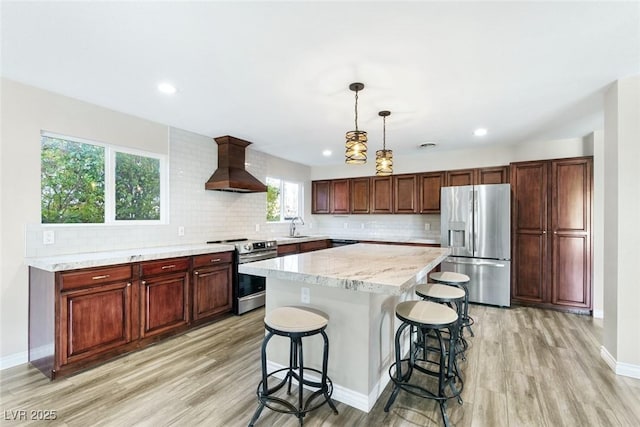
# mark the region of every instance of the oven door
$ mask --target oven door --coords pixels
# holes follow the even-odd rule
[[[266,293],[265,291],[266,279],[265,277],[256,276],[238,273],[237,280],[238,285],[235,304],[236,308],[236,314],[242,314],[259,307],[264,306]]]

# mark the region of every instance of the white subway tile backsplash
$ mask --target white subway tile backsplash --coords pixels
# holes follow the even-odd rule
[[[170,210],[169,224],[160,225],[58,226],[43,226],[39,224],[30,224],[25,228],[26,256],[46,256],[62,254],[178,244],[195,243],[231,237],[266,237],[283,236],[288,233],[288,223],[266,223],[266,193],[241,194],[204,190],[204,184],[217,167],[217,143],[211,138],[172,128],[169,135]],[[439,237],[440,223],[439,215],[347,215],[339,216],[306,214],[305,219],[307,225],[302,229],[304,233],[359,237],[392,237],[396,236],[424,238]],[[247,170],[264,182],[268,172],[277,176],[294,180],[307,182],[309,192],[310,168],[293,164],[249,148],[246,153]],[[45,229],[55,231],[55,243],[51,245],[42,245],[42,234]],[[177,226],[185,226],[185,236],[178,236]],[[430,231],[425,231],[425,222],[430,224]],[[260,231],[256,232],[255,225],[260,225]]]

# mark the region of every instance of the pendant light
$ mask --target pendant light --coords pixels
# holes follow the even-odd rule
[[[390,111],[381,111],[377,114],[383,118],[383,150],[376,150],[376,176],[387,176],[393,174],[393,154],[392,150],[386,150],[386,117],[390,115]]]
[[[349,89],[355,92],[355,130],[346,133],[345,154],[345,163],[350,164],[365,164],[367,157],[367,132],[358,130],[358,92],[364,88],[364,84],[360,83],[351,83]]]

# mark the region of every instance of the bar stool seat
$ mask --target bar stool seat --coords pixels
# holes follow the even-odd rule
[[[438,303],[444,304],[456,310],[460,322],[464,317],[464,303],[465,293],[463,289],[453,286],[435,283],[418,284],[415,289],[415,293],[424,300],[432,301]],[[465,352],[468,348],[468,343],[461,333],[458,337],[458,347],[455,349],[462,360],[466,360]]]
[[[439,405],[444,424],[449,427],[449,421],[446,411],[446,400],[456,397],[462,403],[460,396],[463,388],[463,382],[455,363],[455,349],[460,326],[459,317],[456,311],[445,305],[430,301],[420,300],[416,301],[412,300],[399,303],[396,307],[396,317],[403,322],[395,333],[395,361],[388,370],[394,385],[393,390],[383,410],[387,413],[401,389],[420,397],[436,400]],[[412,375],[414,371],[438,378],[437,390],[420,380],[411,381]],[[409,346],[408,357],[403,359],[401,355],[406,353],[402,350],[403,332],[409,327]],[[426,342],[431,332],[437,341],[437,346],[429,347]],[[417,344],[413,338],[413,334],[420,334],[422,338]],[[431,351],[438,356],[436,360],[429,356]],[[443,336],[442,331],[448,331],[448,338]]]
[[[467,328],[472,337],[475,336],[471,327],[474,323],[474,319],[468,315],[469,295],[468,283],[471,281],[468,275],[460,273],[448,271],[443,272],[434,272],[429,275],[429,279],[435,282],[447,285],[461,287],[465,293],[465,298],[464,302],[461,334],[462,336],[464,328]]]
[[[454,302],[465,297],[464,290],[453,286],[434,283],[418,284],[415,290],[417,295],[424,299],[429,299],[438,302],[448,303],[449,302]]]
[[[329,320],[328,316],[322,311],[306,307],[285,306],[274,309],[265,316],[264,322],[267,333],[264,338],[261,351],[262,379],[257,388],[256,392],[259,404],[249,425],[251,427],[256,422],[265,406],[277,412],[296,415],[301,426],[307,413],[327,403],[336,415],[338,412],[331,398],[333,390],[333,384],[327,375],[329,343],[325,330]],[[267,373],[267,357],[266,352],[268,343],[274,335],[290,338],[289,366]],[[324,342],[322,366],[321,370],[304,366],[302,338],[312,336],[320,333]],[[275,394],[287,384],[287,395],[291,394],[292,381],[294,378],[298,384],[297,402],[293,403],[288,397]],[[269,379],[278,375],[283,373],[283,379],[269,388]],[[304,386],[315,390],[305,399],[303,393]],[[311,372],[320,377],[319,381],[309,380],[307,374]]]

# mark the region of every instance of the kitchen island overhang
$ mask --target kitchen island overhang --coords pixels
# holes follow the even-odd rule
[[[285,305],[309,306],[322,310],[330,316],[329,324],[326,331],[330,340],[329,367],[328,373],[334,384],[333,399],[369,413],[389,381],[388,369],[393,360],[394,333],[400,322],[395,317],[395,306],[402,301],[417,299],[414,292],[415,285],[426,281],[427,274],[441,263],[449,254],[449,248],[392,245],[357,244],[245,264],[239,267],[241,273],[266,277],[266,312]],[[288,364],[288,340],[275,336],[267,350],[270,372]],[[305,366],[321,364],[321,340],[311,337],[304,341]],[[310,296],[308,304],[300,302],[303,294]]]

